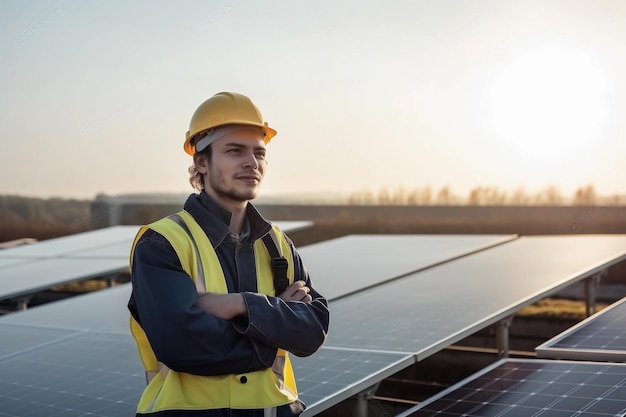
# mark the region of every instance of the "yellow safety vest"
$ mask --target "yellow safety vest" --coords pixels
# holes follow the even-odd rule
[[[286,351],[279,349],[273,367],[248,373],[213,376],[202,376],[173,371],[158,361],[142,328],[131,315],[131,332],[138,346],[139,354],[145,368],[148,383],[139,402],[137,413],[152,413],[167,410],[199,410],[224,408],[237,409],[256,409],[269,408],[291,403],[297,399],[297,390],[290,360]],[[130,261],[132,266],[132,255],[139,239],[147,229],[152,229],[164,236],[170,243],[176,252],[183,268],[195,283],[198,291],[224,294],[228,292],[225,278],[215,251],[202,229],[188,212],[182,211],[174,215],[167,217],[140,229],[133,244]],[[260,238],[254,245],[258,292],[274,296],[274,286],[270,255]],[[288,261],[287,275],[290,283],[294,281],[293,254],[284,236],[277,227],[273,225],[272,232],[282,254]]]

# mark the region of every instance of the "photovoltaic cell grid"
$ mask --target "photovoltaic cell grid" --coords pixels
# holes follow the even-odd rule
[[[413,355],[403,355],[394,353],[342,350],[323,347],[310,358],[301,358],[290,355],[300,398],[308,406],[303,416],[313,415],[331,407],[342,400],[350,397],[373,385],[373,377],[379,381],[415,363]]]
[[[500,361],[399,415],[398,417],[446,417],[461,416],[500,417],[568,417],[575,416],[598,417],[610,417],[623,416],[626,411],[626,364],[614,364],[570,361],[555,361],[536,359],[509,359]]]
[[[29,350],[62,340],[69,336],[76,335],[76,331],[65,329],[55,329],[36,326],[22,326],[2,323],[0,326],[0,353],[0,360],[7,357]]]
[[[145,383],[144,374],[139,362],[136,347],[130,335],[124,335],[90,332],[83,332],[26,350],[19,354],[0,359],[0,416],[23,417],[74,417],[89,415],[98,417],[133,416]]]
[[[614,361],[621,362],[626,361],[626,297],[569,329],[549,340],[536,348],[538,357],[549,358],[585,360]]]

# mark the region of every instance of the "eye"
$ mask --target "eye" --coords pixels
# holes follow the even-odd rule
[[[238,148],[232,148],[227,150],[227,153],[241,153],[241,150]]]
[[[258,151],[260,152],[256,152],[255,155],[258,159],[265,159],[266,153],[265,151]]]

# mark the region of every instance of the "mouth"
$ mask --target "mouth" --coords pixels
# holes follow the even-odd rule
[[[261,179],[260,177],[256,175],[251,174],[249,175],[242,175],[236,176],[236,179],[247,183],[254,184],[258,183],[262,180]]]

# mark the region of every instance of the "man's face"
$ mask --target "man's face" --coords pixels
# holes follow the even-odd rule
[[[208,164],[208,178],[205,176],[205,191],[217,200],[227,204],[231,202],[239,203],[254,199],[257,196],[267,163],[265,158],[266,152],[265,144],[261,134],[248,130],[241,130],[229,134],[212,143],[212,156]]]

